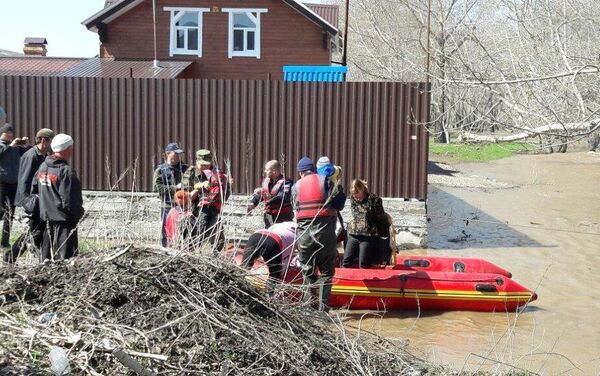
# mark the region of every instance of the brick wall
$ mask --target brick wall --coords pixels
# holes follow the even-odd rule
[[[158,58],[164,60],[192,60],[196,62],[184,72],[183,78],[269,79],[282,79],[282,66],[287,65],[330,65],[330,50],[323,47],[323,30],[304,16],[280,0],[255,0],[250,6],[248,2],[208,0],[169,0],[157,2],[157,42]],[[166,6],[174,7],[235,8],[243,7],[260,8],[267,8],[269,12],[261,14],[261,58],[249,57],[238,57],[228,58],[228,13],[219,12],[208,12],[203,14],[203,56],[199,58],[191,56],[169,56],[170,20],[170,12],[162,10]],[[109,23],[106,29],[106,41],[100,46],[100,56],[105,57],[154,59],[153,40],[152,9],[150,1],[141,4]],[[329,46],[329,39],[325,45]]]

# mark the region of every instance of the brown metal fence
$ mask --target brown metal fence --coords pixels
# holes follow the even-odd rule
[[[380,196],[427,199],[427,175],[428,135],[424,125],[429,121],[429,93],[425,83],[369,82],[325,83],[294,83],[278,81],[186,80],[0,76],[0,105],[6,108],[8,121],[15,125],[17,136],[33,136],[38,128],[45,127],[71,134],[77,143],[73,163],[81,178],[85,190],[118,190],[148,191],[152,190],[152,170],[159,163],[164,145],[171,141],[180,142],[186,151],[187,161],[193,162],[193,150],[200,148],[212,148],[223,167],[224,160],[229,160],[236,193],[247,193],[260,184],[263,162],[272,159],[284,159],[287,174],[296,176],[296,161],[305,154],[316,160],[320,155],[328,155],[333,162],[342,166],[346,185],[354,178],[366,179]]]

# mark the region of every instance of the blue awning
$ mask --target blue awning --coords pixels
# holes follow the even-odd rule
[[[348,70],[346,66],[283,66],[284,80],[287,81],[294,81],[317,82],[345,82],[345,76]]]

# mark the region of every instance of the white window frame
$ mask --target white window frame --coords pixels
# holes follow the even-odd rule
[[[237,57],[254,57],[260,60],[261,56],[261,26],[260,19],[261,13],[268,13],[268,8],[222,8],[222,12],[227,12],[229,17],[228,38],[228,58]],[[256,25],[255,29],[246,29],[246,31],[251,30],[255,31],[255,49],[252,51],[244,50],[246,51],[234,51],[234,18],[235,14],[239,14],[241,13],[246,14]],[[245,37],[244,39],[245,43],[247,40]]]
[[[163,10],[170,12],[170,40],[169,53],[171,57],[175,55],[190,55],[202,57],[203,24],[203,13],[210,12],[210,8],[199,8],[177,7],[164,7]],[[176,23],[183,17],[184,13],[178,14],[178,12],[198,12],[198,50],[190,50],[186,48],[177,48],[177,29],[189,29],[193,27],[177,27]],[[185,43],[187,47],[188,32],[184,34]]]

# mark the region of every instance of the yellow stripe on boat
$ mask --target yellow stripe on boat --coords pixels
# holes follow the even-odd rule
[[[374,295],[378,297],[401,298],[438,299],[473,300],[471,299],[484,300],[496,300],[500,301],[513,300],[529,300],[533,295],[528,292],[486,292],[472,291],[450,290],[405,289],[400,291],[398,288],[371,288],[355,286],[344,286],[334,285],[332,289],[332,294],[342,295],[365,296],[369,296]]]

